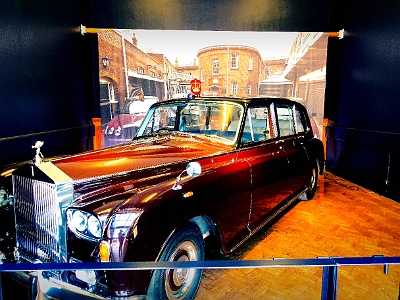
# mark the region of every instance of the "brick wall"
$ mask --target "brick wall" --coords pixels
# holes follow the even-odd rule
[[[99,62],[99,73],[100,79],[110,82],[114,85],[115,100],[119,102],[127,97],[125,79],[125,74],[123,66],[122,37],[114,32],[113,30],[99,30],[98,33]],[[109,66],[104,67],[102,63],[102,58],[106,56],[109,58]]]
[[[152,78],[163,79],[163,63],[158,61],[158,60],[143,52],[138,48],[131,43],[132,42],[127,41],[125,45],[126,49],[127,65],[128,70],[135,72],[138,72],[138,68],[142,68],[144,71],[143,75],[151,76]]]
[[[99,55],[99,72],[100,80],[104,80],[113,84],[115,93],[115,99],[121,106],[128,97],[124,60],[123,47],[125,47],[126,61],[126,67],[128,71],[151,77],[159,80],[163,80],[164,70],[161,56],[152,57],[142,51],[134,45],[134,41],[125,39],[124,45],[122,44],[123,40],[122,36],[118,32],[111,30],[99,30],[98,33]],[[102,57],[106,56],[109,58],[109,66],[105,67],[102,64]]]
[[[216,46],[200,49],[198,53],[199,66],[199,70],[203,69],[204,75],[204,79],[202,89],[203,92],[208,91],[218,91],[218,95],[232,95],[231,90],[232,83],[237,83],[237,94],[234,95],[241,97],[254,96],[258,95],[258,88],[260,79],[260,73],[263,73],[263,65],[259,51],[251,47],[241,46]],[[232,54],[238,54],[238,68],[233,70],[232,66]],[[218,75],[213,75],[212,71],[213,61],[218,60],[219,66],[218,71]],[[251,56],[253,60],[252,69],[249,71],[249,67]],[[248,93],[248,84],[251,84],[251,94]]]

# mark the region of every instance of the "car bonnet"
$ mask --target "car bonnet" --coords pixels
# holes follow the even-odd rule
[[[233,148],[224,144],[198,137],[190,136],[179,136],[170,135],[157,138],[148,138],[130,143],[112,147],[96,151],[87,152],[69,157],[53,161],[53,164],[59,168],[73,180],[76,181],[112,175],[161,166],[182,161],[189,161],[226,152]]]

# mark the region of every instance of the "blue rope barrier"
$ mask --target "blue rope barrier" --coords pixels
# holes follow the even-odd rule
[[[336,300],[338,288],[338,267],[351,266],[384,265],[383,273],[388,274],[388,265],[395,264],[400,264],[400,257],[394,257],[374,256],[372,257],[349,257],[345,258],[337,257],[320,257],[312,259],[285,259],[280,258],[261,260],[221,260],[199,261],[163,262],[94,262],[60,263],[39,263],[35,264],[29,263],[6,263],[0,264],[0,272],[11,272],[11,274],[26,274],[24,272],[33,272],[49,270],[58,271],[97,270],[142,270],[165,269],[195,268],[200,269],[262,268],[315,267],[323,267],[322,279],[321,300]],[[34,281],[38,277],[26,275],[28,278],[30,288],[30,292],[34,293],[35,284]],[[0,289],[0,300],[3,298]],[[1,286],[1,275],[0,277],[0,288]]]
[[[8,263],[0,264],[0,272],[32,271],[51,270],[130,270],[142,270],[165,269],[191,268],[200,269],[220,269],[243,268],[266,268],[299,267],[312,267],[347,266],[380,265],[400,264],[400,257],[394,257],[374,256],[372,257],[364,257],[344,258],[336,257],[305,259],[282,259],[250,260],[221,260],[199,261],[165,262],[94,262],[60,263],[39,263],[35,264],[27,263]]]

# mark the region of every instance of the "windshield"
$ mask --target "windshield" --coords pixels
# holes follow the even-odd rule
[[[220,139],[224,144],[232,144],[236,141],[243,115],[243,106],[231,102],[211,101],[207,102],[203,101],[192,101],[189,103],[173,103],[163,104],[163,103],[150,109],[139,129],[136,136],[138,137],[175,131],[206,135],[206,136]]]

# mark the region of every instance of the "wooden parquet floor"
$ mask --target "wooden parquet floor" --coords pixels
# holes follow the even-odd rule
[[[231,254],[217,259],[232,259],[253,260],[277,258],[355,257],[370,257],[374,255],[400,256],[400,204],[326,172],[319,180],[319,190],[313,200],[298,203],[275,223],[268,225]],[[204,270],[203,277],[196,299],[308,299],[321,299],[322,281],[322,267],[303,268],[229,269],[216,269]],[[388,299],[399,300],[400,265],[390,265],[388,274],[384,274],[382,266],[339,266],[337,299],[378,299]]]

